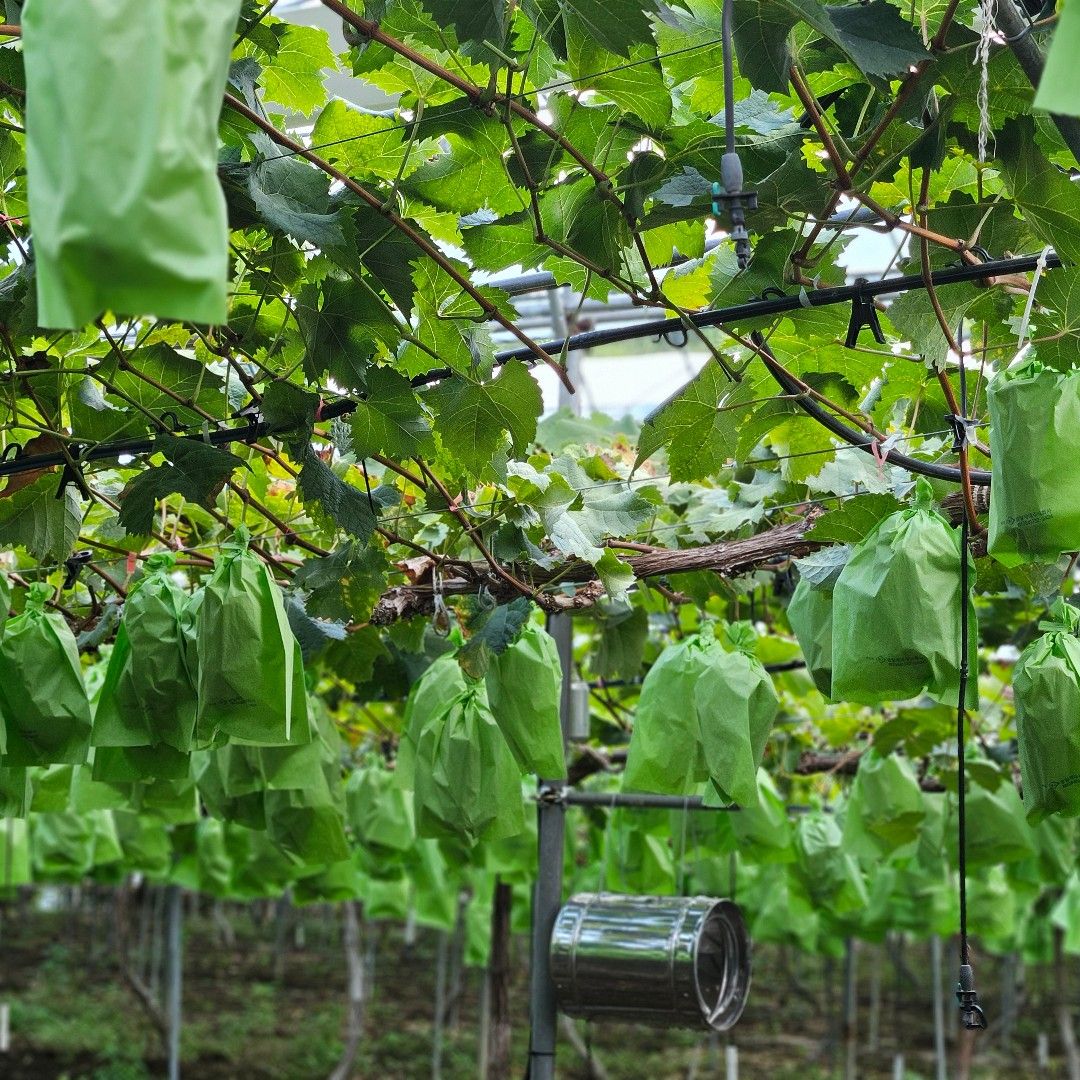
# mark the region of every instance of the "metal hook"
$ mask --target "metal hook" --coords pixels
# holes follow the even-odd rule
[[[451,631],[452,623],[452,617],[449,609],[445,602],[443,591],[442,575],[440,570],[434,570],[433,575],[434,590],[432,626],[433,631],[440,637],[447,637]]]
[[[1007,45],[1012,45],[1020,41],[1037,29],[1036,24],[1053,15],[1056,10],[1056,0],[1044,0],[1043,6],[1033,18],[1028,12],[1024,3],[1018,3],[1016,6],[1027,21],[1025,28],[1013,36],[1003,36],[1003,40]]]

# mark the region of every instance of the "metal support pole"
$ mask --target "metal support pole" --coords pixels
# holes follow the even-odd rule
[[[607,792],[585,791],[562,787],[554,788],[549,784],[539,798],[568,805],[595,806],[610,808],[659,809],[732,812],[740,809],[739,805],[707,805],[701,796],[681,796],[631,792]]]
[[[168,885],[166,892],[167,920],[167,944],[166,959],[167,967],[166,986],[167,990],[168,1080],[180,1080],[181,996],[182,992],[182,896],[179,885]]]
[[[565,838],[565,809],[562,801],[542,799],[538,801],[538,872],[533,894],[530,982],[530,1043],[528,1080],[554,1080],[557,1031],[557,1011],[549,957],[551,935],[562,901],[562,884]],[[565,742],[571,700],[573,626],[571,616],[558,614],[550,619],[548,629],[557,644],[563,675],[560,704],[560,715]],[[561,790],[566,778],[539,778],[540,791]]]

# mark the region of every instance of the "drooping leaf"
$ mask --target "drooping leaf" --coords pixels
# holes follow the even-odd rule
[[[290,23],[282,26],[278,46],[271,64],[263,68],[261,80],[269,100],[307,116],[326,100],[326,90],[322,74],[324,69],[336,67],[336,59],[326,31],[321,28]]]
[[[867,494],[845,500],[842,506],[825,514],[807,534],[807,539],[825,543],[852,544],[859,542],[881,521],[903,507],[894,496],[882,494]]]
[[[847,53],[865,75],[887,80],[907,74],[913,66],[930,59],[930,53],[925,49],[914,27],[901,16],[897,8],[885,0],[870,0],[870,2],[851,5],[829,6],[824,9],[834,29],[831,36]]]
[[[361,281],[328,278],[320,285],[305,285],[296,301],[296,314],[306,345],[304,366],[309,378],[316,381],[327,371],[344,387],[353,388],[363,387],[367,363],[374,354],[379,341],[396,343],[398,339],[397,325],[387,306],[372,289]]]
[[[462,668],[471,678],[484,678],[493,655],[499,655],[509,646],[529,617],[532,605],[526,597],[520,597],[509,603],[482,609],[469,620],[467,640],[456,656]]]
[[[366,542],[372,537],[376,524],[378,507],[372,496],[344,480],[309,446],[301,458],[302,464],[297,485],[305,503],[317,503],[320,510],[337,526],[353,537]]]
[[[128,483],[120,495],[121,508],[118,517],[120,524],[132,534],[147,535],[153,530],[156,503],[176,493],[187,500],[203,506],[211,505],[228,478],[238,468],[245,466],[243,460],[232,453],[196,439],[183,439],[163,434],[155,438],[155,449],[165,457],[166,464],[143,470]]]
[[[77,490],[73,485],[66,485],[61,499],[57,497],[58,475],[46,474],[0,499],[0,547],[23,547],[33,556],[41,561],[61,562],[68,557],[77,540],[82,520],[82,513]]]
[[[780,6],[766,5],[753,0],[737,0],[734,10],[733,31],[736,54],[740,73],[757,89],[768,92],[787,93],[792,59],[788,38],[796,20]]]
[[[333,641],[341,641],[347,638],[347,630],[345,624],[312,617],[308,612],[302,597],[294,594],[287,597],[285,608],[291,630],[299,643],[305,665],[311,663],[317,655]]]
[[[1033,127],[1029,120],[1008,122],[997,136],[996,147],[1004,166],[1004,175],[1014,198],[1022,209],[1027,223],[1046,244],[1052,245],[1062,258],[1070,262],[1080,262],[1080,233],[1075,226],[1080,217],[1080,189],[1042,154],[1033,136]]]

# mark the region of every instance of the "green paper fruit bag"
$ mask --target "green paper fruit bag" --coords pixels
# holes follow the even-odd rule
[[[493,658],[486,676],[488,699],[492,714],[522,772],[532,773],[548,779],[565,779],[566,768],[560,717],[562,670],[555,640],[541,628],[528,623],[514,643]]]
[[[192,750],[197,705],[196,698],[197,674],[189,668],[190,640],[194,628],[187,614],[189,597],[171,577],[176,560],[170,555],[154,555],[147,561],[145,573],[130,594],[124,606],[123,622],[130,646],[130,664],[133,689],[143,711],[147,714],[154,743],[164,743],[178,751]]]
[[[435,659],[411,687],[404,710],[402,730],[394,776],[396,783],[405,790],[412,790],[414,783],[416,751],[422,731],[436,713],[467,688],[468,682],[454,655],[448,654]]]
[[[413,847],[416,838],[412,800],[404,789],[395,782],[393,773],[377,761],[369,761],[360,766],[349,776],[346,786],[346,800],[348,819],[360,842],[384,858],[391,854],[409,851]]]
[[[62,614],[44,610],[53,589],[39,582],[30,587],[24,613],[8,621],[0,648],[0,715],[3,721],[3,765],[12,766],[85,762],[91,729],[91,711],[82,677],[76,641]]]
[[[808,671],[820,693],[828,699],[832,698],[833,589],[852,551],[848,545],[838,545],[795,562],[801,576],[787,607],[788,621],[799,643]]]
[[[40,326],[78,330],[105,311],[203,323],[225,323],[228,273],[228,235],[225,202],[217,175],[218,123],[241,0],[200,0],[198,4],[156,0],[27,0],[22,20],[27,89],[27,163],[30,211],[32,217]]]
[[[856,838],[866,838],[879,855],[886,855],[917,840],[926,812],[922,790],[909,762],[896,754],[882,755],[872,749],[862,755],[851,793],[844,833],[846,845],[856,847]]]
[[[515,835],[525,827],[519,773],[505,740],[491,715],[482,683],[476,683],[454,697],[427,722],[418,741],[415,768],[415,818],[418,835],[425,837],[457,836],[469,842]]]
[[[1080,623],[1080,612],[1059,597],[1053,608],[1051,620],[1039,623],[1045,633],[1027,646],[1017,662],[1013,676],[1013,689],[1025,807],[1028,821],[1034,824],[1055,813],[1071,817],[1080,816],[1080,641],[1076,633]]]
[[[713,634],[711,625],[707,624],[702,631],[664,649],[644,678],[636,711],[623,782],[624,790],[680,795],[697,794],[700,784],[708,778],[695,702],[696,684],[713,661],[724,652]]]
[[[770,677],[763,666],[752,654],[754,635],[748,624],[733,624],[727,631],[731,641],[738,646],[735,650],[712,653],[708,667],[703,671],[694,688],[694,704],[707,771],[717,794],[724,803],[749,803],[757,800],[757,770],[763,756],[766,742],[778,709],[778,699]]]
[[[960,533],[933,509],[933,492],[928,482],[918,480],[915,504],[884,519],[858,544],[836,582],[833,595],[832,694],[835,699],[868,704],[912,698],[925,691],[939,701],[955,705],[959,690],[960,647]],[[977,705],[976,619],[973,605],[969,605],[969,671],[967,698],[970,707]]]
[[[251,745],[273,746],[307,742],[311,736],[304,712],[306,705],[300,649],[289,625],[280,590],[269,568],[248,549],[246,530],[237,530],[237,543],[226,546],[205,589],[196,617],[198,666],[198,725],[200,738],[221,734]]]
[[[683,795],[694,794],[702,781],[711,778],[720,801],[755,802],[757,797],[756,773],[777,708],[777,697],[765,668],[747,652],[753,647],[753,634],[747,624],[734,624],[725,631],[735,648],[728,652],[716,638],[712,624],[705,624],[698,634],[664,650],[644,680],[636,714],[624,779],[624,789]]]
[[[1060,372],[1033,360],[995,375],[986,392],[989,411],[992,482],[989,521],[988,552],[1011,566],[1033,556],[1053,556],[1076,549],[1080,532],[1080,473],[1075,466],[1080,452],[1080,371]]]

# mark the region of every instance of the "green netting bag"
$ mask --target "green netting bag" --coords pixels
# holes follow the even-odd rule
[[[528,623],[514,643],[492,659],[486,677],[489,705],[493,716],[522,772],[535,774],[548,779],[566,778],[566,767],[560,716],[562,669],[557,647],[553,638],[539,627]]]
[[[470,842],[513,835],[525,828],[518,769],[506,743],[489,710],[483,683],[476,683],[454,697],[428,720],[420,735],[416,750],[414,807],[418,835],[428,837],[457,836]]]
[[[846,545],[838,545],[795,562],[801,575],[787,607],[788,622],[799,643],[808,671],[820,693],[827,699],[832,699],[833,603],[833,590],[843,568],[850,557],[851,549]]]
[[[61,613],[44,610],[53,590],[43,582],[30,586],[24,613],[8,621],[0,648],[0,711],[4,737],[0,737],[3,765],[10,766],[84,762],[87,756],[91,726],[90,707],[82,677],[76,641]]]
[[[844,842],[853,850],[869,845],[868,854],[887,855],[916,841],[926,814],[925,801],[917,779],[908,760],[896,754],[882,755],[872,749],[862,754],[848,803],[844,826]]]
[[[885,518],[858,544],[835,584],[833,598],[833,655],[832,692],[835,699],[869,704],[915,697],[925,690],[936,699],[954,705],[958,694],[960,657],[960,534],[933,507],[933,490],[921,477],[917,483],[914,505]],[[969,659],[968,706],[977,706],[977,624],[973,603],[969,607]]]
[[[1080,452],[1080,371],[1060,372],[1033,359],[1015,368],[999,372],[988,386],[992,483],[989,519],[988,552],[1010,566],[1035,556],[1053,556],[1076,549],[1080,532],[1080,476],[1075,465]]]
[[[1071,817],[1080,816],[1080,642],[1076,634],[1080,623],[1080,612],[1060,597],[1053,606],[1051,619],[1038,624],[1045,633],[1025,647],[1015,667],[1012,681],[1025,807],[1028,821],[1034,824],[1054,813]]]
[[[293,713],[307,709],[300,647],[289,625],[280,589],[268,567],[249,550],[247,530],[237,529],[236,543],[227,545],[203,591],[196,618],[198,666],[198,726],[201,739],[220,734],[253,745],[286,745],[306,742],[310,737],[309,725]]]
[[[106,310],[200,323],[225,323],[227,307],[228,237],[225,202],[217,176],[218,122],[241,0],[206,0],[194,5],[161,0],[27,0],[22,19],[27,91],[27,162],[30,211],[33,223],[40,326],[78,330]]]

